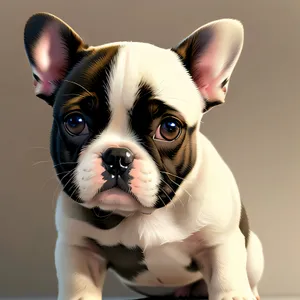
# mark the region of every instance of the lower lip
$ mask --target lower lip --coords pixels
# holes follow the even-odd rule
[[[99,203],[101,208],[101,206],[113,206],[117,208],[128,209],[138,208],[141,207],[141,206],[137,200],[129,194],[117,188],[112,188],[112,189],[102,192],[98,194],[93,198],[93,202]]]

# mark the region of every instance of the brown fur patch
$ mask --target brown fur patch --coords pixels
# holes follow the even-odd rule
[[[132,130],[142,142],[142,144],[155,161],[163,178],[159,187],[158,198],[156,205],[157,208],[167,205],[173,198],[179,186],[192,169],[196,160],[196,125],[188,128],[184,119],[180,113],[172,107],[167,105],[164,101],[156,99],[154,89],[145,83],[141,83],[133,109],[129,112]],[[176,139],[169,142],[165,142],[157,141],[152,138],[155,134],[156,130],[164,118],[169,116],[174,117],[182,124],[181,135]]]

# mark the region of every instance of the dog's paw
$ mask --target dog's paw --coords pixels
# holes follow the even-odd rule
[[[88,296],[83,296],[78,299],[80,300],[102,300],[102,297],[101,296],[87,295]]]
[[[89,295],[86,295],[82,296],[76,299],[81,300],[102,300],[102,297],[101,296]]]
[[[257,298],[251,293],[252,294],[243,293],[235,291],[231,291],[233,292],[226,292],[213,295],[208,299],[213,300],[257,300]]]
[[[259,295],[257,287],[254,287],[252,290],[253,293],[256,298],[256,300],[260,300],[261,299]]]
[[[81,297],[77,299],[79,300],[102,300],[102,298],[100,297],[88,296],[86,297]]]

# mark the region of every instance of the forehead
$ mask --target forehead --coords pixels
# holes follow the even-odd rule
[[[141,82],[146,83],[151,89],[154,95],[154,98],[162,101],[167,105],[174,108],[182,114],[188,124],[194,125],[198,120],[204,106],[204,102],[199,92],[188,73],[184,67],[176,53],[170,50],[160,48],[150,44],[142,43],[130,43],[123,45],[119,50],[115,62],[111,71],[109,83],[110,89],[109,100],[113,108],[124,106],[125,109],[130,109],[135,103],[137,91],[138,92]]]
[[[64,84],[64,94],[69,91],[71,96],[74,89],[78,91],[83,88],[102,95],[100,101],[106,101],[112,113],[120,116],[121,112],[130,110],[135,104],[141,83],[145,84],[151,88],[153,98],[163,102],[181,113],[188,125],[194,125],[198,120],[202,112],[204,106],[204,102],[199,92],[177,54],[168,49],[163,49],[150,44],[130,42],[103,45],[95,48],[93,54],[84,59],[71,73],[69,79],[81,85],[68,84]],[[67,100],[65,97],[64,105],[74,102],[74,98]]]

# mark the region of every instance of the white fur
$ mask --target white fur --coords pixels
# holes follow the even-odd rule
[[[141,208],[133,208],[131,213],[123,212],[128,217],[112,230],[100,230],[86,223],[70,218],[70,214],[77,209],[79,204],[73,202],[62,192],[58,200],[56,215],[56,225],[58,233],[58,240],[55,254],[57,273],[59,281],[59,300],[78,300],[81,296],[85,300],[100,299],[105,275],[104,263],[95,256],[93,250],[84,247],[83,238],[90,237],[105,245],[115,245],[121,243],[129,247],[138,246],[143,249],[147,266],[149,270],[138,276],[133,284],[144,286],[162,286],[158,278],[164,282],[163,287],[180,287],[202,278],[206,279],[211,300],[253,300],[257,295],[257,285],[263,270],[263,257],[261,245],[256,235],[251,232],[247,254],[244,242],[244,238],[239,229],[241,203],[237,184],[230,170],[209,140],[198,131],[196,140],[197,150],[197,160],[192,170],[180,186],[173,201],[167,206],[154,211],[150,214],[144,214]],[[173,51],[158,48],[150,44],[134,43],[123,43],[115,63],[109,84],[110,88],[108,96],[112,111],[112,118],[105,131],[94,140],[81,154],[76,172],[76,181],[85,206],[92,207],[91,200],[99,188],[92,180],[96,172],[93,162],[101,152],[112,145],[127,147],[133,151],[152,179],[143,188],[155,191],[138,198],[143,206],[150,207],[155,203],[155,195],[161,176],[149,154],[139,145],[139,141],[128,130],[127,109],[132,107],[139,81],[144,78],[151,86],[156,88],[157,97],[166,101],[180,111],[189,125],[197,124],[199,130],[204,102],[199,91]],[[191,256],[197,257],[199,263],[205,265],[201,272],[190,273],[184,269]]]
[[[75,247],[82,246],[82,237],[90,237],[106,245],[115,245],[122,242],[125,246],[133,247],[137,245],[144,249],[145,260],[150,271],[138,276],[134,284],[139,285],[162,286],[156,279],[156,275],[166,282],[165,286],[174,287],[187,284],[198,279],[203,278],[204,274],[185,272],[183,267],[186,263],[190,254],[199,253],[200,257],[207,249],[211,249],[211,259],[199,259],[203,263],[211,264],[216,261],[220,263],[220,273],[225,272],[228,266],[229,270],[225,273],[221,283],[217,281],[222,279],[216,278],[212,286],[225,286],[229,279],[237,284],[234,296],[242,294],[250,299],[250,286],[245,279],[246,273],[246,251],[244,245],[243,237],[237,228],[240,216],[240,203],[238,190],[233,176],[230,171],[213,146],[204,136],[199,133],[199,148],[200,166],[191,173],[190,178],[196,177],[198,183],[194,189],[188,183],[189,179],[185,180],[184,187],[190,194],[192,198],[183,194],[182,201],[155,211],[149,215],[137,213],[126,219],[118,226],[110,230],[100,230],[88,224],[70,218],[69,214],[72,210],[76,210],[77,204],[72,201],[62,192],[57,203],[56,223],[59,239],[65,243],[58,243],[56,247]],[[254,258],[253,269],[249,263],[247,269],[252,282],[251,288],[256,292],[256,285],[261,276],[263,268],[261,245],[257,237],[250,236],[248,251],[248,256]],[[57,263],[58,279],[70,276],[66,268]],[[67,299],[63,288],[60,292],[60,299]],[[219,250],[214,254],[214,248]],[[219,294],[225,292],[216,290]],[[58,253],[55,260],[59,259]],[[222,299],[217,297],[211,299]],[[258,256],[258,261],[254,259]],[[243,282],[239,281],[244,278]],[[81,272],[79,268],[77,272]]]

